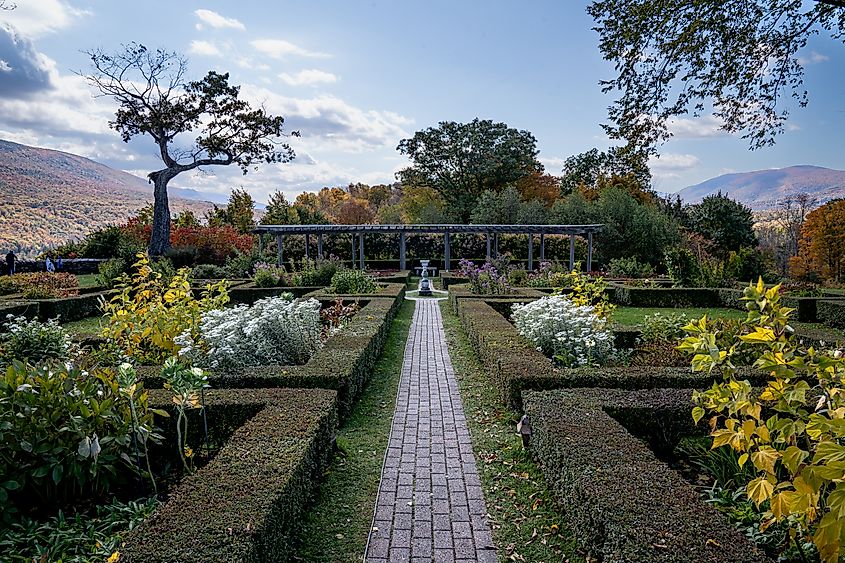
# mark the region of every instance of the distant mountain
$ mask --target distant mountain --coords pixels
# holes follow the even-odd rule
[[[33,147],[0,140],[0,252],[5,253],[9,247],[15,248],[24,256],[29,256],[71,239],[78,239],[95,228],[122,222],[153,199],[153,188],[146,180],[76,155],[58,151]],[[173,193],[170,199],[171,211],[177,212],[183,209],[191,209],[200,216],[213,205],[209,202],[192,200]]]
[[[799,193],[805,193],[817,197],[820,204],[832,199],[845,197],[845,171],[807,165],[800,165],[785,168],[741,173],[726,174],[686,188],[678,192],[685,203],[698,203],[706,196],[720,191],[756,210],[762,210],[774,207],[778,201]]]

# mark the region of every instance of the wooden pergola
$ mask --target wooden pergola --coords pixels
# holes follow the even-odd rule
[[[580,225],[468,225],[446,224],[341,225],[331,224],[316,224],[314,225],[260,225],[251,232],[261,235],[266,234],[274,235],[277,243],[278,264],[283,264],[284,254],[284,237],[290,235],[305,235],[305,257],[310,258],[310,236],[315,235],[317,239],[317,258],[323,258],[323,237],[327,234],[352,234],[353,264],[355,253],[355,241],[357,236],[359,268],[364,269],[365,234],[371,233],[399,233],[399,261],[401,270],[406,270],[406,236],[410,234],[438,234],[444,236],[444,253],[445,271],[449,271],[449,265],[451,257],[450,238],[451,234],[480,234],[486,236],[486,253],[487,259],[498,255],[499,234],[528,234],[527,264],[529,270],[533,270],[534,254],[534,235],[540,236],[540,260],[545,260],[545,235],[569,235],[569,266],[574,269],[575,259],[575,236],[586,237],[588,246],[587,259],[587,271],[592,271],[593,235],[601,231],[602,225],[598,224]],[[259,250],[263,250],[263,237],[259,235]]]

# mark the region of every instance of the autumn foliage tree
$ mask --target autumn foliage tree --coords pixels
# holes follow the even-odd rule
[[[808,274],[813,273],[824,279],[840,282],[845,280],[845,214],[845,199],[838,199],[829,202],[815,209],[807,215],[802,228],[799,244],[799,255],[790,261],[791,274],[796,277],[807,277]]]
[[[125,142],[139,135],[152,137],[164,167],[147,175],[154,186],[154,213],[149,252],[154,255],[162,255],[170,245],[170,214],[167,189],[168,183],[179,174],[203,167],[237,165],[244,174],[257,163],[276,163],[290,161],[294,156],[293,150],[281,141],[283,117],[270,115],[262,108],[255,108],[239,97],[239,86],[229,85],[229,75],[210,71],[202,80],[186,81],[187,61],[178,54],[161,50],[153,51],[138,43],[130,43],[113,55],[98,49],[88,52],[94,70],[86,78],[91,85],[103,95],[114,99],[119,106],[114,120],[109,123],[110,127],[120,133]],[[186,136],[196,134],[192,142],[185,143]]]

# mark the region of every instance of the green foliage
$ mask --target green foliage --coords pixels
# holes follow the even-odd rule
[[[195,266],[192,270],[192,279],[209,280],[217,280],[227,278],[227,272],[225,268],[218,265],[210,264],[202,264]]]
[[[697,257],[691,250],[681,247],[672,247],[666,251],[664,259],[667,268],[668,274],[676,286],[685,287],[694,287],[694,281],[699,278],[699,270]]]
[[[766,281],[772,281],[777,278],[773,273],[773,266],[771,258],[758,249],[750,247],[744,247],[736,251],[730,252],[725,267],[725,278],[744,282],[753,280],[761,277]]]
[[[476,119],[469,123],[441,122],[436,126],[415,133],[413,137],[401,140],[397,149],[411,160],[412,166],[400,171],[399,175],[404,184],[427,186],[437,191],[446,202],[446,208],[453,212],[460,222],[466,222],[469,218],[476,199],[487,190],[498,192],[507,185],[543,169],[537,158],[536,138],[529,132],[509,128],[506,124]],[[463,149],[468,146],[473,146],[471,152]]]
[[[591,278],[589,275],[580,271],[580,264],[576,264],[575,269],[568,273],[569,284],[565,287],[571,288],[571,292],[567,294],[574,304],[580,306],[589,306],[593,307],[595,315],[602,319],[606,320],[610,318],[616,306],[610,303],[607,293],[608,283],[601,277]],[[559,289],[553,294],[558,295],[562,293]]]
[[[595,148],[583,153],[568,157],[564,163],[561,182],[561,193],[567,195],[574,193],[581,187],[585,186],[589,187],[596,186],[601,180],[615,176],[623,177],[629,175],[633,176],[642,187],[648,187],[651,183],[651,174],[644,155],[627,149],[623,147],[612,147],[606,152],[602,152]]]
[[[683,327],[689,324],[689,320],[685,314],[681,313],[671,313],[665,314],[658,312],[653,314],[649,314],[645,316],[640,326],[642,340],[647,343],[652,342],[675,342],[685,335]]]
[[[13,563],[30,563],[34,561],[57,561],[75,563],[107,561],[115,552],[119,553],[122,537],[152,515],[160,502],[154,497],[126,502],[115,500],[109,503],[97,504],[95,514],[67,514],[61,511],[47,519],[23,518],[0,530],[0,553],[11,554]]]
[[[177,410],[176,433],[177,433],[176,448],[184,468],[189,471],[193,470],[193,450],[187,445],[188,429],[188,419],[186,414],[188,410],[205,408],[200,402],[202,390],[208,386],[207,377],[201,368],[192,368],[181,364],[176,357],[169,357],[165,362],[161,372],[161,377],[164,382],[164,387],[173,393],[173,401]]]
[[[82,245],[81,257],[92,258],[120,258],[129,264],[136,254],[143,251],[143,243],[129,232],[118,226],[109,226],[104,228],[90,232],[83,240]]]
[[[234,189],[230,195],[228,202],[225,208],[219,208],[215,205],[212,211],[207,213],[208,225],[212,227],[220,227],[225,225],[229,225],[233,227],[241,234],[248,234],[255,227],[254,214],[255,202],[249,193],[242,189]]]
[[[104,493],[126,481],[140,470],[132,463],[134,429],[154,438],[153,414],[148,405],[146,392],[139,391],[134,398],[135,426],[128,398],[112,375],[99,369],[89,373],[69,366],[37,367],[14,361],[6,370],[0,385],[0,473],[5,481],[0,484],[0,498],[5,516],[37,506],[41,507]]]
[[[10,363],[14,360],[36,364],[46,360],[65,360],[69,359],[72,347],[71,337],[58,323],[57,319],[51,319],[44,323],[37,320],[29,320],[24,317],[14,317],[10,315],[3,325],[3,330],[0,334],[0,366]]]
[[[227,258],[225,269],[227,274],[225,277],[232,279],[241,279],[248,278],[252,275],[255,264],[262,259],[256,254],[249,254],[241,252],[237,252],[234,256]]]
[[[757,239],[753,229],[754,219],[750,208],[720,192],[705,197],[701,203],[689,206],[688,211],[688,226],[695,232],[700,234],[714,243],[717,255],[724,257],[731,251],[738,251],[742,248],[756,246]]]
[[[712,113],[723,129],[732,133],[742,132],[754,149],[772,144],[777,133],[782,133],[791,105],[804,106],[807,100],[799,54],[811,36],[821,31],[840,41],[843,25],[839,2],[826,1],[809,4],[785,1],[739,1],[707,0],[676,5],[671,18],[666,18],[666,4],[657,0],[594,0],[587,9],[595,21],[603,57],[612,62],[618,74],[602,85],[605,92],[614,91],[619,95],[609,110],[610,124],[604,127],[612,139],[623,139],[639,147],[652,147],[670,137],[669,127],[676,116],[699,115],[706,109]]]
[[[647,278],[654,275],[654,270],[650,264],[641,262],[634,256],[629,257],[621,257],[612,259],[608,264],[607,274],[612,277],[629,278]]]
[[[261,220],[261,225],[280,225],[299,224],[300,219],[296,209],[288,201],[282,192],[277,191],[271,194],[263,216]]]
[[[200,298],[195,298],[190,285],[190,269],[180,269],[169,282],[165,282],[161,273],[154,271],[147,256],[139,255],[139,260],[134,266],[135,272],[131,278],[124,276],[118,284],[114,296],[102,305],[106,321],[101,335],[114,342],[132,359],[141,363],[161,364],[164,360],[178,352],[178,348],[173,339],[188,330],[196,337],[201,314],[206,311],[223,307],[229,300],[224,281],[206,287]]]
[[[30,272],[28,273],[17,273],[11,276],[4,276],[0,285],[0,294],[21,293],[25,299],[54,299],[78,294],[78,280],[75,275],[65,272]]]
[[[334,293],[341,294],[365,294],[376,293],[379,287],[373,278],[367,273],[361,270],[347,269],[336,272],[331,279],[331,288]]]
[[[118,280],[125,274],[128,268],[128,264],[123,258],[111,258],[99,264],[98,268],[97,283],[109,289],[113,288]]]
[[[733,489],[741,486],[743,487],[756,476],[752,464],[739,464],[740,455],[729,446],[724,446],[713,448],[711,437],[683,437],[675,449],[675,453],[711,477],[717,486],[726,489]]]
[[[694,392],[693,420],[697,421],[709,414],[714,448],[728,445],[740,454],[739,464],[753,463],[756,477],[746,485],[746,495],[758,506],[768,502],[764,525],[783,522],[796,542],[813,541],[823,562],[833,562],[839,559],[845,538],[845,520],[838,515],[845,509],[845,495],[841,494],[839,481],[845,466],[845,427],[842,423],[845,410],[845,393],[841,386],[845,373],[845,362],[840,351],[830,354],[800,347],[788,322],[793,310],[781,305],[780,287],[766,288],[761,280],[745,289],[744,298],[747,303],[749,332],[740,335],[729,347],[719,345],[716,334],[707,328],[706,318],[685,328],[691,333],[678,348],[693,354],[692,367],[697,371],[721,373],[725,380],[707,390]],[[769,381],[762,391],[756,389],[746,380],[738,380],[735,359],[741,342],[750,345],[755,351],[755,366],[769,374]]]

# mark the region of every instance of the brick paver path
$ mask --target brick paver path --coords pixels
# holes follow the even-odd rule
[[[439,303],[433,299],[417,301],[405,353],[392,428],[382,474],[373,525],[365,559],[370,563],[405,562],[497,562],[497,557],[486,518],[486,509],[465,417],[444,335]]]

